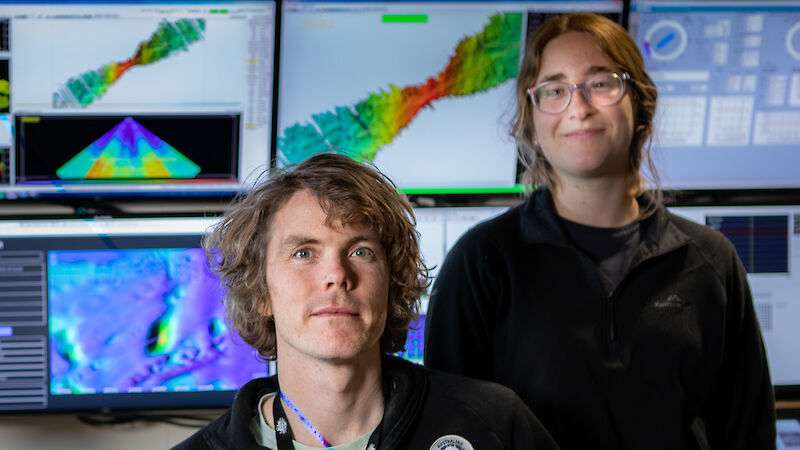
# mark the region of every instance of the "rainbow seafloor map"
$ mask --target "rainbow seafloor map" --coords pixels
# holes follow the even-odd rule
[[[366,98],[351,105],[334,106],[333,110],[312,114],[311,122],[293,124],[285,128],[278,138],[279,163],[286,165],[300,162],[317,153],[324,152],[341,152],[361,161],[372,161],[381,147],[389,143],[409,125],[422,108],[431,106],[436,100],[446,97],[465,96],[486,91],[516,76],[520,50],[522,13],[499,13],[491,16],[489,21],[479,33],[460,40],[443,71],[419,84],[401,87],[390,85],[388,90],[368,94]]]
[[[200,167],[173,147],[145,128],[131,117],[126,117],[112,129],[80,152],[57,170],[56,174],[62,179],[100,179],[173,178],[186,179],[195,177],[200,171]]]
[[[10,87],[9,80],[5,79],[0,79],[0,110],[8,110],[10,103]]]
[[[265,376],[266,364],[256,359],[251,348],[242,342],[234,342],[226,326],[220,282],[210,271],[204,251],[198,248],[183,249],[156,249],[53,251],[48,254],[51,394],[71,394],[235,390],[255,376]]]
[[[53,94],[52,105],[57,108],[86,107],[99,98],[128,70],[132,67],[151,64],[161,60],[179,51],[188,51],[189,45],[203,39],[205,30],[205,19],[181,19],[172,23],[165,19],[160,22],[157,30],[152,34],[148,40],[140,43],[134,55],[128,59],[120,62],[113,62],[71,78]]]

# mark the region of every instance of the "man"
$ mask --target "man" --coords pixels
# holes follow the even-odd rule
[[[266,359],[276,359],[277,376],[251,381],[238,392],[231,409],[175,448],[267,448],[279,450],[296,448],[375,449],[533,449],[556,448],[548,434],[514,392],[495,384],[438,373],[389,355],[403,349],[410,321],[417,315],[418,300],[428,285],[427,269],[421,259],[412,208],[391,182],[378,172],[341,155],[321,154],[273,177],[242,199],[228,212],[204,243],[227,289],[226,305],[230,321],[239,334]]]

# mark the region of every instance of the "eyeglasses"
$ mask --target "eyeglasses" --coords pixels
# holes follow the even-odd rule
[[[595,74],[580,84],[570,84],[559,81],[546,81],[528,89],[527,93],[538,110],[547,114],[558,114],[566,110],[571,101],[574,90],[579,88],[583,94],[585,100],[595,106],[608,106],[619,102],[625,92],[625,82],[631,79],[628,73],[619,74],[607,72]]]

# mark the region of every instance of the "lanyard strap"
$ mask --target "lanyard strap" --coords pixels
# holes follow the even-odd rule
[[[279,390],[273,401],[273,422],[275,427],[278,450],[294,450],[294,446],[292,441],[293,435],[281,403],[281,398],[285,401],[314,436],[327,448],[333,448],[312,425],[297,407]],[[368,441],[367,450],[377,450],[380,440],[382,424],[382,420],[371,435]]]
[[[325,448],[332,446],[328,442],[313,426],[298,407],[288,398],[283,391],[279,391],[280,399],[283,399],[290,408],[305,426]],[[276,397],[275,401],[279,401]]]

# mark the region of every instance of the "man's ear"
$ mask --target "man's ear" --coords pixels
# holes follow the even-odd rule
[[[264,317],[268,317],[272,316],[271,305],[269,299],[263,296],[259,296],[257,300],[257,305],[258,303],[257,309],[260,315]]]

